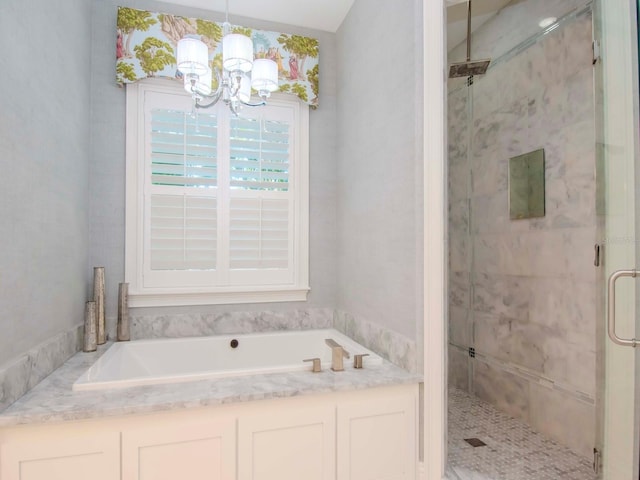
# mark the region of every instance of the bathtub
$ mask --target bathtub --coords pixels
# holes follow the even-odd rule
[[[73,391],[97,390],[144,385],[181,382],[235,376],[307,370],[311,370],[311,363],[302,360],[316,357],[320,358],[323,371],[331,368],[331,350],[325,343],[325,339],[333,339],[350,353],[351,359],[344,359],[344,370],[353,370],[353,355],[358,354],[370,354],[364,358],[364,368],[382,364],[382,358],[335,329],[314,330],[183,338],[143,340],[114,343],[73,385]]]

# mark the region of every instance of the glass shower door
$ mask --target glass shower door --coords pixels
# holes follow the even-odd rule
[[[598,410],[596,463],[602,462],[598,477],[606,480],[630,480],[638,478],[638,432],[639,428],[638,395],[639,349],[634,347],[634,342],[619,341],[616,337],[628,340],[640,337],[639,313],[640,281],[635,272],[640,269],[639,226],[638,184],[638,58],[636,12],[636,0],[597,0],[595,7],[596,57],[600,46],[600,57],[596,65],[596,104],[598,108],[596,135],[598,144],[598,182],[600,193],[599,212],[604,234],[600,242],[603,254],[599,316],[602,320],[598,325],[598,385],[597,400]]]

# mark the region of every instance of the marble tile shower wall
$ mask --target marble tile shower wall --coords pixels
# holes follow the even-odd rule
[[[450,270],[449,371],[451,385],[472,392],[581,454],[589,455],[594,444],[595,430],[596,313],[597,271],[593,264],[593,246],[597,237],[593,81],[591,44],[592,32],[591,15],[582,15],[547,35],[509,61],[498,64],[472,86],[452,91],[449,96],[449,258]],[[545,149],[546,214],[544,218],[510,221],[508,205],[508,158],[540,148]],[[467,347],[475,347],[476,358],[469,358]]]
[[[481,28],[473,32],[473,58],[496,58],[504,54],[520,43],[525,41],[540,32],[539,21],[550,17],[560,18],[574,11],[579,10],[590,4],[593,0],[512,0],[508,5],[500,10],[487,24],[487,28]],[[453,62],[462,61],[466,58],[466,40],[464,40],[449,52],[449,60]],[[459,8],[467,8],[462,4]]]

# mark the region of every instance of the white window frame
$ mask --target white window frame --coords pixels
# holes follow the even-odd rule
[[[250,303],[298,301],[306,301],[309,289],[309,129],[308,106],[292,95],[273,95],[267,103],[292,108],[294,112],[293,126],[297,133],[291,157],[293,164],[290,187],[293,195],[293,241],[291,246],[293,261],[292,280],[280,284],[260,285],[260,272],[256,272],[256,284],[197,287],[182,285],[160,287],[145,285],[143,262],[145,251],[145,132],[144,99],[147,92],[157,92],[190,97],[178,82],[155,79],[150,79],[126,85],[126,187],[125,250],[125,280],[129,285],[129,306],[134,307]]]

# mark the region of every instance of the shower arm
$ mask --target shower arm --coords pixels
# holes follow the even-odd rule
[[[471,58],[471,17],[472,13],[471,0],[468,0],[468,4],[467,27],[467,62],[470,62]]]

